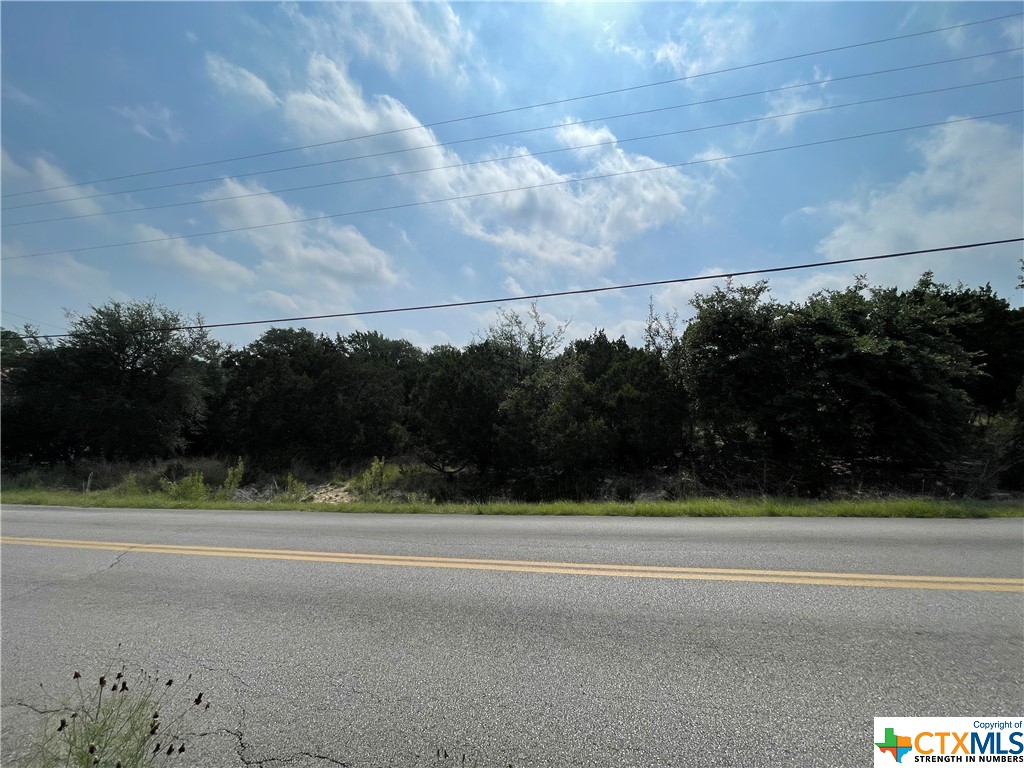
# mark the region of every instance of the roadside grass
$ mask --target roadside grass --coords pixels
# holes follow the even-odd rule
[[[1024,518],[1024,503],[1018,500],[993,501],[893,498],[822,501],[778,498],[697,498],[667,501],[631,502],[548,502],[534,503],[506,501],[450,503],[406,502],[397,503],[363,502],[328,504],[283,499],[274,501],[238,502],[213,493],[204,496],[160,491],[142,491],[132,484],[127,483],[118,488],[88,492],[32,488],[13,488],[0,491],[0,504],[17,504],[101,508],[315,511],[347,513],[588,516],[666,517],[844,517],[901,518]]]

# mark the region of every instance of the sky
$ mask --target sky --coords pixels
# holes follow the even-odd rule
[[[60,334],[71,317],[108,301],[150,300],[211,323],[295,317],[603,287],[1024,236],[1024,166],[1022,130],[1024,20],[1020,3],[403,3],[5,2],[0,10],[2,34],[2,325]],[[1021,307],[1019,244],[785,273],[768,279],[773,298],[786,302],[849,285],[859,273],[877,285],[909,287],[927,270],[948,284],[984,285]],[[691,318],[690,300],[722,280],[540,300],[539,312],[573,339],[601,330],[639,345],[648,310]],[[423,346],[470,343],[496,320],[494,305],[356,318],[280,323],[331,334],[370,329]],[[242,346],[272,325],[216,329],[216,338]]]

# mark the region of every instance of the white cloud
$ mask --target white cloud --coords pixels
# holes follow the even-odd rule
[[[336,307],[339,302],[348,302],[362,290],[394,286],[401,277],[386,252],[374,246],[353,226],[320,221],[250,230],[232,234],[256,250],[261,259],[255,270],[261,285],[273,286],[256,295],[257,301],[284,309]],[[311,217],[317,214],[289,204],[277,195],[268,195],[218,202],[212,213],[223,228],[236,228]],[[228,180],[207,194],[206,198],[249,194],[266,191],[256,183],[244,184],[235,180]]]
[[[1000,33],[1001,37],[1005,38],[1011,46],[1018,47],[1024,46],[1024,24],[1022,24],[1020,19],[1014,19],[1004,20]]]
[[[421,125],[401,102],[388,96],[378,96],[369,101],[364,98],[360,87],[349,75],[344,65],[321,54],[315,54],[309,59],[307,90],[291,92],[284,98],[284,117],[306,141],[329,141],[342,138],[400,131],[374,139],[372,143],[359,146],[375,152],[409,149],[438,142],[429,129],[413,130]],[[395,171],[445,164],[446,159],[455,155],[436,148],[390,156],[383,162]]]
[[[40,194],[53,201],[63,201],[67,198],[85,198],[65,201],[62,205],[65,210],[75,215],[90,215],[102,212],[102,208],[94,199],[88,199],[89,195],[98,194],[98,190],[91,186],[74,186],[76,181],[55,164],[42,156],[36,156],[31,160],[30,169],[26,169],[15,162],[5,151],[3,155],[3,175],[5,184],[11,179],[17,179],[33,189],[42,189],[49,190]],[[39,200],[32,196],[29,201]]]
[[[615,22],[606,22],[601,25],[603,38],[599,40],[596,47],[600,51],[608,51],[631,58],[638,63],[642,63],[649,57],[649,53],[644,47],[624,42],[620,36]]]
[[[712,9],[702,8],[691,13],[673,37],[658,47],[654,53],[655,61],[668,66],[676,74],[683,77],[692,77],[719,69],[733,62],[735,54],[747,49],[753,33],[753,27],[748,17],[732,13],[717,13]]]
[[[1024,160],[1020,133],[997,123],[976,121],[947,124],[933,130],[927,138],[912,145],[920,158],[920,167],[896,183],[829,204],[828,210],[839,222],[818,245],[818,251],[830,260],[1022,236],[1024,225],[1024,184],[1021,179]],[[952,253],[905,259],[864,268],[873,279],[904,284],[927,269],[934,269],[939,280],[983,282],[1001,274],[1009,278],[1013,270],[1012,262],[996,249],[966,253]],[[1010,255],[1021,252],[1019,246],[1009,246]]]
[[[3,91],[3,96],[11,100],[29,107],[40,112],[45,109],[45,104],[37,98],[26,93],[10,83],[5,82],[2,87]]]
[[[697,183],[676,169],[664,169],[651,157],[627,152],[615,144],[615,135],[605,126],[562,125],[555,136],[566,147],[603,142],[603,146],[575,151],[573,156],[581,166],[576,173],[563,173],[516,146],[495,146],[480,159],[490,161],[404,178],[420,201],[462,196],[480,196],[454,202],[447,208],[451,222],[463,233],[497,248],[506,267],[520,278],[539,267],[562,268],[594,273],[614,264],[617,244],[663,225],[687,212],[686,199],[699,191]],[[400,101],[384,95],[367,100],[341,64],[321,55],[310,59],[307,90],[292,92],[285,99],[285,117],[306,139],[317,140],[400,131],[377,137],[363,147],[370,151],[402,150],[437,143],[437,139]],[[462,160],[453,150],[437,147],[378,158],[377,162],[393,171],[456,165]],[[614,175],[615,177],[572,184],[580,177]]]
[[[829,106],[831,100],[825,92],[832,76],[823,74],[819,69],[815,68],[813,77],[807,81],[821,83],[819,85],[802,88],[794,88],[766,95],[765,99],[769,108],[765,116],[775,118],[758,125],[766,127],[758,130],[770,130],[780,135],[792,133],[798,121],[806,119],[809,115],[798,115],[793,113],[808,112]],[[795,80],[784,84],[784,86],[793,86],[805,81]]]
[[[593,274],[614,264],[617,244],[664,225],[687,211],[686,200],[697,191],[695,182],[676,169],[663,169],[661,164],[646,156],[627,152],[612,144],[575,153],[586,165],[578,174],[561,173],[534,157],[524,155],[513,160],[462,168],[448,175],[448,186],[461,195],[549,184],[553,186],[489,195],[451,204],[454,219],[465,234],[497,246],[504,255],[504,265],[522,279],[540,267],[559,267]],[[614,135],[606,128],[566,127],[557,132],[558,139],[569,146],[595,138],[614,141]],[[621,174],[623,175],[572,184],[575,178]],[[514,148],[493,149],[492,157],[515,154]]]
[[[333,13],[326,22],[319,21],[321,39],[325,33],[332,36],[347,50],[356,50],[363,58],[377,61],[393,75],[406,66],[414,63],[424,65],[433,75],[458,72],[458,59],[469,50],[473,43],[473,35],[464,29],[458,16],[447,2],[420,4],[396,3],[343,3],[330,6]]]
[[[251,284],[257,277],[251,270],[237,262],[221,256],[207,246],[192,246],[182,239],[148,244],[143,251],[146,259],[162,266],[186,271],[198,281],[215,285],[226,290],[233,291],[239,287]],[[134,227],[134,236],[141,240],[147,240],[168,237],[168,233],[149,225],[139,224]]]
[[[133,107],[111,107],[112,111],[128,120],[131,125],[133,131],[153,141],[159,141],[156,135],[160,134],[173,143],[178,143],[184,139],[184,134],[173,122],[171,109],[154,102],[152,105],[141,105]]]
[[[199,38],[192,30],[187,30],[185,34],[186,38],[190,43],[195,44],[199,43]]]
[[[14,161],[5,148],[0,147],[0,177],[5,187],[13,181],[19,181],[31,178],[31,173]]]
[[[92,298],[98,296],[110,297],[116,293],[111,290],[108,273],[100,269],[83,263],[70,254],[60,254],[30,259],[17,258],[25,251],[18,244],[4,242],[4,257],[11,260],[5,262],[3,269],[5,280],[16,277],[43,281],[75,293]]]
[[[206,53],[206,66],[208,77],[224,92],[230,94],[238,94],[255,102],[261,106],[269,108],[274,106],[280,101],[263,80],[248,70],[232,63],[215,54]]]

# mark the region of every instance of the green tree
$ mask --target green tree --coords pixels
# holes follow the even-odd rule
[[[40,345],[21,358],[8,378],[11,395],[5,403],[4,451],[38,460],[60,460],[86,456],[132,459],[168,456],[183,453],[194,435],[202,428],[207,411],[208,369],[218,363],[219,348],[204,329],[182,326],[201,326],[201,319],[190,320],[151,301],[139,302],[112,302],[92,309],[91,314],[70,319],[69,336],[52,345]]]

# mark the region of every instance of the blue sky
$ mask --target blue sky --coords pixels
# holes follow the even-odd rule
[[[29,317],[45,333],[66,328],[65,310],[81,313],[106,301],[149,298],[212,323],[445,302],[645,281],[1021,236],[1024,232],[1024,167],[1020,113],[958,123],[954,119],[1022,109],[1024,62],[1020,50],[879,75],[851,76],[1024,46],[1022,17],[758,66],[743,65],[1020,12],[1020,3],[512,3],[182,3],[4,3],[2,9],[3,325],[17,328]],[[773,295],[784,302],[848,284],[860,272],[876,283],[910,285],[926,269],[945,282],[990,283],[1017,306],[1018,244],[990,249],[786,274],[771,280]],[[651,297],[657,311],[690,316],[688,301],[704,284],[545,300],[539,306],[547,320],[569,323],[568,337],[587,336],[597,327],[638,344]],[[465,343],[494,320],[493,306],[300,324],[329,333],[371,328],[424,346]],[[227,229],[555,182],[558,186],[226,234],[46,256],[37,253]],[[244,160],[25,195],[14,193],[389,132],[385,135]],[[687,76],[689,80],[426,128],[425,124]],[[720,161],[706,160],[934,122],[934,127]],[[216,331],[217,338],[245,344],[269,326]],[[961,85],[970,87],[849,107],[843,104]],[[723,100],[810,81],[817,85]],[[615,115],[702,102],[629,118]],[[466,140],[526,129],[542,129],[499,138]],[[125,214],[124,208],[186,204]],[[589,182],[577,178],[640,171]]]

